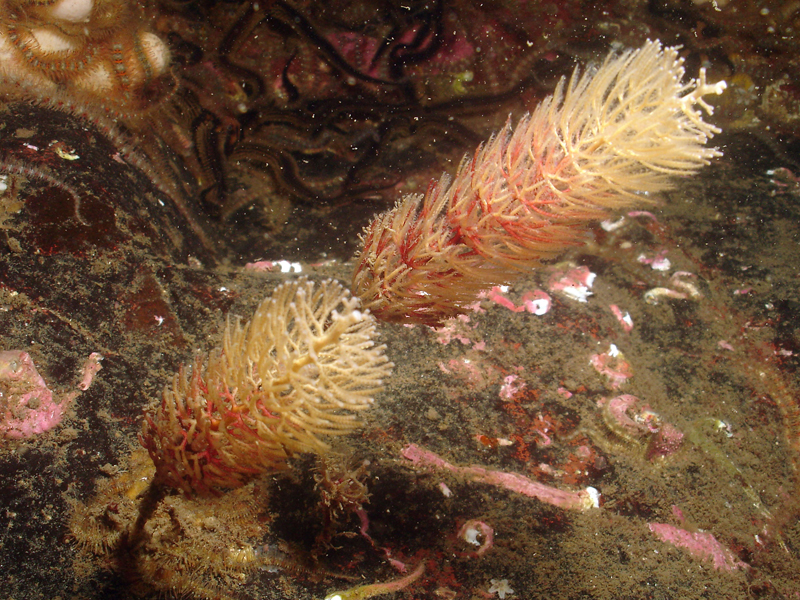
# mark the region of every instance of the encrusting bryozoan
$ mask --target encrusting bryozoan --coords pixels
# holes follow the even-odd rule
[[[366,311],[358,311],[359,301],[337,282],[328,279],[317,284],[304,278],[280,285],[257,309],[251,321],[243,325],[238,319],[227,321],[222,347],[196,359],[188,373],[183,368],[165,389],[161,402],[146,415],[141,440],[156,465],[159,482],[192,494],[204,494],[243,485],[259,474],[284,468],[286,459],[295,453],[324,451],[328,447],[321,436],[346,434],[361,425],[355,413],[368,408],[394,366],[384,355],[385,346],[376,344],[375,319]]]
[[[408,195],[367,227],[353,282],[354,291],[380,320],[435,325],[463,311],[482,289],[515,280],[522,272],[582,241],[591,222],[607,217],[611,211],[647,202],[644,195],[671,189],[674,176],[692,174],[721,152],[704,144],[720,129],[702,120],[702,111],[713,112],[702,96],[722,93],[726,83],[707,84],[703,68],[696,79],[683,83],[684,66],[676,48],[664,48],[659,41],[648,41],[642,48],[608,56],[599,67],[581,74],[577,69],[569,81],[561,80],[553,93],[514,127],[509,123],[477,151],[472,159],[465,158],[452,179],[446,175],[431,184],[426,194]]]

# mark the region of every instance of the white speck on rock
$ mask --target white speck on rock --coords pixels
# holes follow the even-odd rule
[[[489,594],[497,594],[500,599],[503,600],[508,595],[514,594],[514,590],[510,588],[509,583],[507,579],[491,579],[491,585],[488,591]]]

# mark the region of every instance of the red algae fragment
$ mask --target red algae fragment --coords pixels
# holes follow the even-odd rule
[[[510,490],[558,507],[573,510],[584,510],[599,507],[599,492],[594,488],[590,487],[579,492],[567,491],[546,485],[519,474],[489,469],[478,466],[459,467],[450,463],[434,453],[424,449],[415,444],[410,444],[403,449],[401,453],[403,457],[418,465],[445,470],[464,476],[475,482],[485,483]]]

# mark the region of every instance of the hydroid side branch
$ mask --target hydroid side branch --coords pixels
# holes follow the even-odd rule
[[[530,268],[576,244],[580,244],[592,221],[608,217],[610,212],[650,201],[645,195],[671,189],[675,176],[692,174],[721,153],[704,145],[719,129],[703,120],[703,112],[713,113],[703,96],[722,93],[726,83],[707,84],[703,68],[697,78],[684,83],[684,65],[676,48],[664,48],[659,41],[648,41],[642,48],[608,56],[600,67],[581,74],[577,68],[569,81],[561,80],[552,94],[513,128],[510,123],[477,150],[471,159],[465,157],[452,180],[446,174],[423,195],[407,195],[392,210],[377,217],[366,229],[353,284],[355,292],[376,317],[390,321],[436,324],[461,312],[481,289],[511,281]]]

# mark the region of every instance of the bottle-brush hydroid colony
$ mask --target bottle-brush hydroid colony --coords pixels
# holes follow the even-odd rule
[[[357,294],[372,313],[386,320],[435,324],[460,312],[484,288],[508,281],[581,240],[592,221],[606,217],[610,211],[646,201],[643,195],[671,188],[674,175],[691,174],[721,152],[703,145],[719,129],[703,121],[701,110],[712,113],[702,96],[721,93],[726,83],[706,84],[704,71],[684,84],[684,67],[676,48],[664,48],[657,42],[647,42],[641,49],[608,56],[599,68],[559,83],[554,93],[513,128],[510,124],[480,148],[471,160],[464,159],[453,180],[445,176],[424,195],[408,195],[392,210],[377,217],[367,229],[354,281]],[[305,280],[282,285],[258,308],[251,324],[228,323],[222,348],[196,360],[188,376],[183,370],[165,390],[161,404],[146,417],[141,439],[157,466],[158,480],[191,494],[239,486],[263,472],[282,468],[289,454],[326,448],[319,435],[346,433],[358,424],[353,412],[367,407],[391,369],[381,347],[371,342],[376,330],[371,313],[357,310],[358,303],[338,284],[327,280],[318,286]]]
[[[196,359],[188,374],[183,369],[165,389],[160,404],[146,416],[141,439],[155,463],[159,482],[192,494],[237,487],[263,473],[284,468],[290,454],[325,450],[327,445],[320,436],[346,434],[361,424],[354,413],[369,407],[393,367],[384,354],[384,345],[375,345],[375,319],[368,313],[357,310],[358,302],[339,284],[329,279],[318,284],[304,279],[282,284],[258,307],[251,321],[243,326],[238,319],[228,321],[221,347]]]
[[[659,41],[648,41],[641,49],[609,55],[599,68],[580,74],[577,69],[567,84],[562,78],[553,94],[514,127],[510,124],[479,148],[472,159],[465,158],[453,179],[445,175],[425,193],[406,196],[393,209],[377,217],[367,228],[353,283],[354,291],[378,319],[435,325],[461,312],[483,288],[510,282],[534,266],[582,240],[591,222],[606,217],[611,211],[647,201],[643,195],[670,189],[674,176],[693,173],[721,152],[704,144],[719,130],[702,119],[702,111],[713,112],[702,96],[722,93],[726,83],[707,84],[703,68],[696,79],[683,83],[684,69],[676,48],[663,48]]]
[[[140,440],[156,467],[154,476],[134,451],[128,462],[134,475],[124,473],[103,485],[97,498],[89,503],[76,502],[70,529],[83,550],[95,556],[101,565],[118,571],[130,580],[176,596],[186,594],[207,598],[223,598],[255,568],[266,563],[251,546],[268,532],[265,523],[252,516],[263,508],[257,486],[244,486],[261,475],[286,468],[286,460],[295,453],[327,453],[326,437],[346,434],[361,424],[356,413],[369,407],[392,369],[383,345],[378,345],[374,316],[358,309],[359,301],[336,281],[312,282],[304,278],[280,285],[259,306],[248,324],[229,317],[220,346],[181,370],[146,413]],[[350,488],[347,479],[359,477],[334,461],[320,461],[322,478],[340,478],[326,491],[330,516],[327,527],[334,527],[335,509],[356,510],[367,495],[356,480]]]
[[[368,311],[362,311],[340,284],[328,280],[317,285],[304,279],[283,284],[259,306],[250,324],[228,321],[221,346],[180,372],[147,414],[140,439],[156,465],[156,475],[140,502],[135,523],[124,526],[112,553],[123,563],[157,565],[140,571],[141,578],[164,578],[164,587],[175,587],[165,574],[175,570],[160,555],[150,561],[143,548],[162,546],[146,526],[171,487],[196,496],[238,487],[264,473],[284,468],[292,453],[325,451],[324,436],[348,433],[360,424],[355,413],[368,407],[393,367],[377,344],[374,314],[384,320],[436,324],[462,311],[486,287],[507,282],[582,239],[591,222],[605,217],[613,210],[647,201],[643,195],[669,189],[673,176],[692,173],[721,153],[704,145],[718,129],[702,120],[702,111],[712,112],[703,95],[721,93],[726,84],[707,85],[702,69],[698,78],[683,83],[684,68],[676,50],[650,41],[638,50],[610,55],[598,69],[559,83],[553,95],[513,128],[510,124],[462,163],[453,179],[445,176],[424,195],[409,195],[368,227],[353,284]]]

